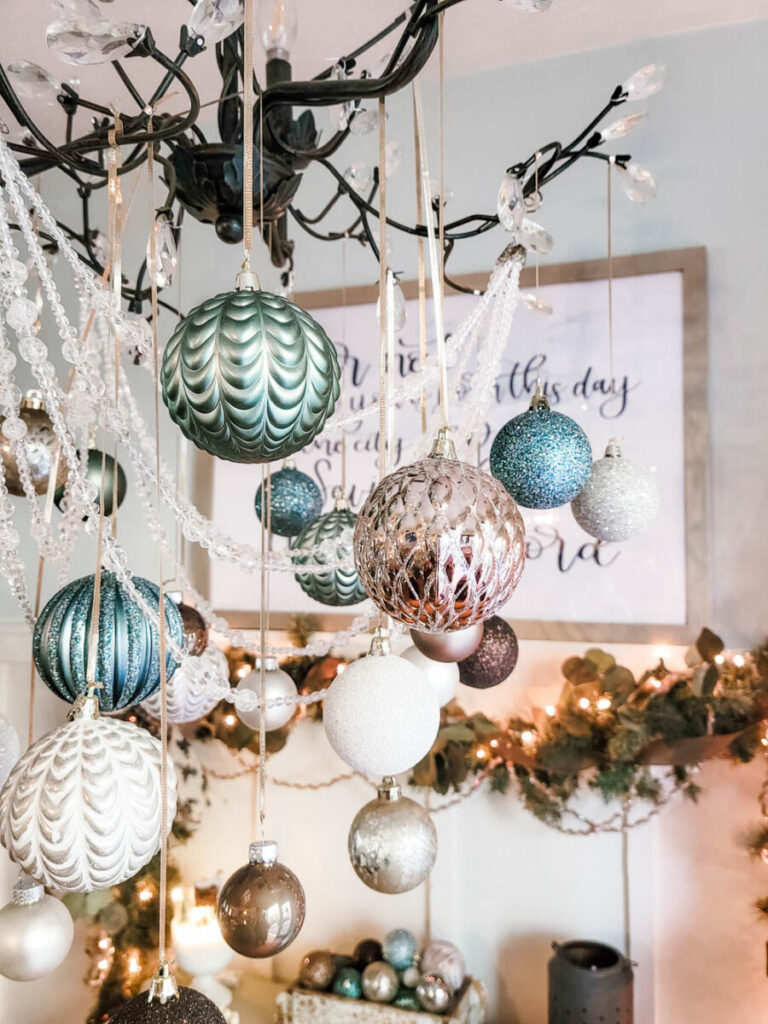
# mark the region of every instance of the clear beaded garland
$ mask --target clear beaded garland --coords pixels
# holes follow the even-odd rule
[[[646,528],[657,515],[660,504],[660,493],[653,474],[624,457],[617,440],[610,440],[603,458],[594,462],[589,478],[581,492],[570,504],[574,518],[587,533],[603,543],[624,541]]]
[[[427,633],[461,630],[488,617],[508,601],[520,578],[524,563],[524,526],[517,506],[499,483],[475,467],[458,461],[446,429],[441,429],[429,458],[402,468],[384,479],[362,506],[355,530],[355,564],[364,588],[378,607],[401,623]]]

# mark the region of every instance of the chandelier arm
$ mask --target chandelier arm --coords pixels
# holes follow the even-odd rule
[[[420,0],[412,5],[409,22],[399,39],[393,50],[392,54],[384,70],[384,74],[390,73],[396,66],[398,61],[402,55],[407,44],[408,39],[414,35],[416,23],[421,19],[424,14],[428,0]]]
[[[122,65],[117,59],[111,62],[115,71],[136,103],[141,111],[147,106],[146,102],[136,88]]]
[[[405,21],[408,16],[404,11],[392,22],[378,33],[349,54],[339,59],[335,64],[350,67],[354,66],[356,59],[366,52],[389,35],[400,25]],[[330,66],[314,77],[313,81],[321,81],[329,78],[334,67]]]

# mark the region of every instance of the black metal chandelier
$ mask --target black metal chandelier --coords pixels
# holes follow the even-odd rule
[[[189,24],[181,25],[178,52],[172,59],[157,46],[150,27],[110,22],[97,0],[67,0],[75,16],[49,25],[48,44],[70,63],[110,63],[136,105],[132,112],[118,112],[81,95],[71,84],[59,83],[40,67],[19,59],[0,65],[0,94],[25,134],[23,140],[11,143],[27,176],[59,169],[71,179],[81,204],[81,226],[61,225],[96,272],[105,270],[89,208],[93,195],[107,186],[109,137],[118,125],[117,144],[128,149],[118,173],[127,174],[147,160],[147,143],[152,142],[154,159],[161,165],[168,192],[157,214],[167,216],[176,239],[185,213],[213,226],[220,240],[234,244],[242,240],[244,84],[243,0],[197,0]],[[377,217],[378,167],[365,187],[351,180],[331,161],[365,113],[365,103],[390,95],[410,84],[423,69],[438,42],[442,12],[464,0],[414,0],[399,17],[311,80],[292,81],[289,51],[295,26],[294,0],[261,0],[260,19],[267,60],[264,84],[255,79],[253,196],[260,196],[258,220],[274,266],[288,270],[292,265],[294,244],[289,236],[289,222],[321,240],[357,239],[379,257],[374,228]],[[541,189],[582,158],[608,160],[631,176],[640,190],[651,176],[631,164],[629,154],[606,154],[600,147],[624,136],[643,115],[630,115],[601,128],[608,113],[629,100],[644,99],[660,87],[662,70],[653,64],[614,89],[606,103],[568,143],[550,142],[508,168],[498,213],[470,213],[440,225],[444,204],[436,199],[429,214],[443,237],[445,261],[458,241],[482,234],[502,224],[509,230],[520,227],[520,217],[512,213],[514,224],[506,223],[502,208],[531,212],[541,203]],[[209,141],[200,126],[201,101],[186,64],[213,43],[221,82],[217,104],[218,140]],[[65,143],[54,145],[21,100],[35,97],[35,86],[54,90],[65,117]],[[329,175],[329,197],[317,214],[309,215],[298,206],[303,172],[311,162],[322,166]],[[149,97],[141,94],[122,61],[140,59],[157,64],[159,82]],[[136,313],[150,294],[145,260],[133,278],[123,280],[123,295]],[[311,108],[339,106],[338,130],[322,142]],[[377,72],[359,71],[361,56],[386,39],[392,46]],[[188,109],[182,114],[164,114],[157,107],[173,86],[184,90]],[[350,222],[342,231],[324,228],[324,221],[342,199],[351,203]],[[387,223],[396,230],[417,236],[427,236],[426,223],[409,224],[387,217]],[[93,114],[91,130],[75,137],[74,118],[79,109]]]

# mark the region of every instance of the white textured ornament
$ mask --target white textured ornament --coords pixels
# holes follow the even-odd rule
[[[612,440],[607,446],[605,456],[593,463],[590,476],[581,492],[571,503],[574,518],[587,533],[603,542],[623,541],[646,528],[657,515],[660,504],[658,485],[650,472],[623,457],[618,443]]]
[[[331,684],[324,703],[323,721],[328,741],[343,761],[359,772],[374,776],[393,776],[412,767],[426,755],[435,739],[440,717],[438,701],[434,689],[422,673],[408,661],[389,652],[389,644],[383,631],[377,630],[369,655],[350,664]]]
[[[14,887],[12,900],[0,910],[0,975],[15,981],[31,981],[42,977],[56,969],[66,957],[72,945],[74,930],[73,920],[67,907],[56,897],[46,894],[42,885],[22,876]]]
[[[443,707],[455,697],[459,682],[459,668],[457,662],[440,662],[432,660],[413,645],[401,653],[400,657],[409,662],[422,672],[433,688],[437,697],[439,705]]]
[[[86,892],[118,885],[138,872],[160,848],[161,820],[160,743],[145,730],[124,721],[98,717],[97,698],[86,697],[76,709],[72,720],[45,735],[26,751],[12,771],[0,795],[0,842],[24,872],[47,887],[64,892]],[[172,762],[168,758],[167,817],[169,829],[176,811],[176,780]]]
[[[20,752],[20,744],[17,731],[5,715],[0,714],[0,788],[4,784],[11,770],[19,758]]]
[[[297,695],[296,685],[290,676],[278,667],[277,659],[266,657],[264,686],[267,705],[265,715],[265,730],[269,732],[282,727],[290,720],[296,709],[295,699]],[[240,681],[237,688],[240,693],[246,690],[254,691],[260,698],[261,692],[261,670],[257,659],[256,667]],[[249,711],[237,709],[237,713],[242,722],[251,729],[256,730],[260,729],[261,713],[259,707]],[[270,701],[287,699],[290,703],[269,706]]]
[[[198,657],[189,656],[167,681],[166,692],[167,721],[182,724],[196,721],[208,714],[219,702],[220,698],[217,690],[211,688],[201,674],[206,667],[215,674],[222,685],[228,682],[228,672],[226,658],[217,646],[212,641]],[[161,715],[161,695],[159,690],[150,697],[141,703],[141,707],[154,718],[159,720]]]
[[[444,940],[431,942],[424,951],[421,962],[421,969],[424,974],[436,974],[443,978],[454,993],[458,991],[463,983],[466,975],[466,965],[461,951],[452,943]]]

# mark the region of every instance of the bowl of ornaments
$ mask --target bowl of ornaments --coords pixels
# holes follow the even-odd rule
[[[405,929],[394,929],[380,941],[368,938],[358,943],[351,955],[338,954],[327,950],[312,951],[304,957],[296,983],[277,997],[277,1024],[428,1024],[482,1024],[486,1019],[486,999],[481,983],[467,976],[463,956],[456,946],[446,941],[432,941],[421,952],[413,934]]]

